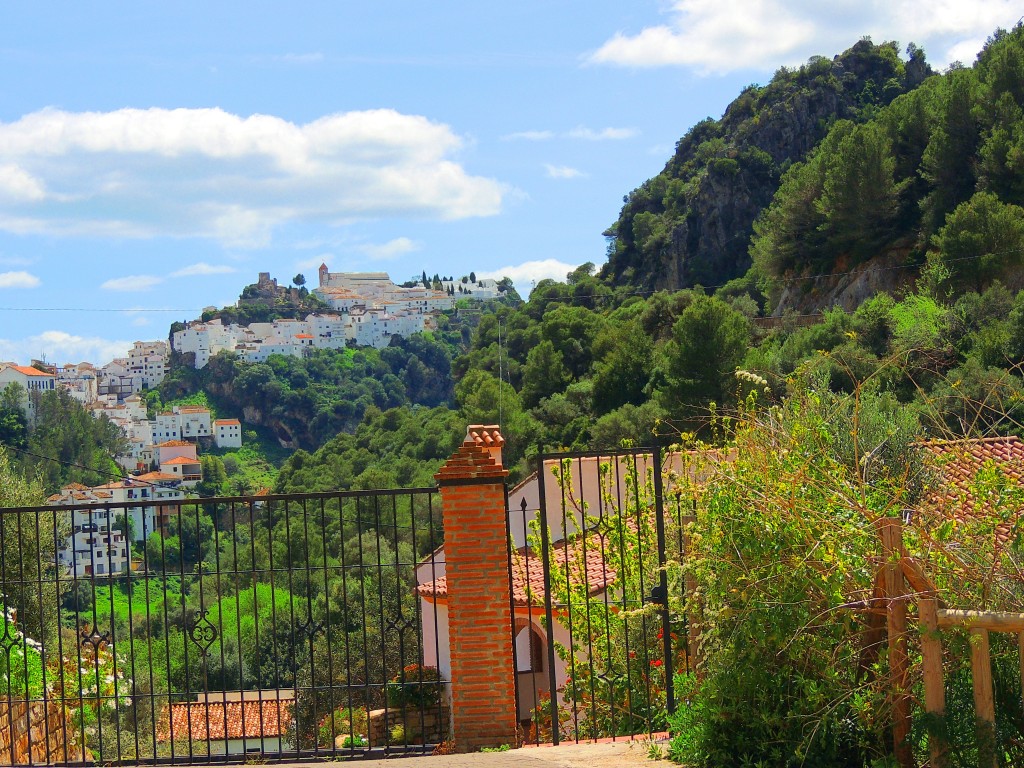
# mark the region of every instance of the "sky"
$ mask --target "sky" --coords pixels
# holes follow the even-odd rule
[[[333,271],[386,271],[398,283],[420,274],[510,276],[524,297],[540,278],[562,278],[578,264],[605,261],[604,230],[616,220],[625,195],[662,169],[680,136],[704,117],[718,117],[746,84],[768,82],[778,67],[798,65],[813,55],[833,56],[863,38],[919,45],[939,70],[958,60],[969,65],[994,29],[1016,25],[1022,6],[1005,0],[630,0],[523,0],[502,5],[458,0],[377,2],[159,2],[8,3],[0,30],[0,360],[105,363],[139,340],[166,338],[171,321],[195,319],[204,307],[229,305],[264,270],[286,285],[299,273],[313,285],[321,261]]]

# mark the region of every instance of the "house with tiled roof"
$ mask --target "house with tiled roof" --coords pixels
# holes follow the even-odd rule
[[[22,401],[22,407],[30,421],[34,417],[35,409],[35,397],[44,392],[54,390],[56,385],[56,376],[52,373],[45,372],[32,367],[19,365],[11,362],[0,362],[0,392],[12,384],[20,386],[23,392]]]
[[[553,565],[573,563],[578,577],[594,595],[613,587],[617,574],[605,565],[602,542],[597,534],[582,536],[584,510],[591,515],[599,514],[608,502],[602,491],[601,475],[603,462],[595,457],[580,457],[567,472],[561,472],[559,460],[546,460],[541,474],[533,473],[509,491],[507,512],[510,537],[514,550],[511,579],[515,616],[519,720],[527,720],[538,694],[546,694],[550,688],[546,641],[547,633],[543,626],[543,571],[540,556],[529,547],[530,523],[540,515],[542,507],[551,536]],[[450,679],[451,667],[448,627],[448,597],[445,554],[443,544],[418,564],[416,593],[423,603],[421,617],[425,654],[424,664],[438,667],[444,679]],[[500,465],[504,439],[497,426],[472,425],[467,428],[466,441],[485,448]],[[555,680],[559,688],[569,676],[566,661],[555,655]],[[553,641],[569,647],[569,633],[555,618]],[[636,467],[642,474],[654,467],[651,454],[639,454]],[[565,479],[569,495],[576,501],[570,508],[561,506],[562,489],[559,474]],[[612,464],[610,470],[615,481],[620,479],[625,467]],[[665,459],[669,468],[681,461],[670,456]]]
[[[110,482],[89,488],[80,484],[70,484],[48,498],[46,504],[57,507],[72,506],[69,534],[58,551],[58,563],[77,577],[99,576],[106,577],[127,573],[131,566],[131,548],[133,544],[141,544],[156,530],[166,530],[167,518],[176,508],[163,503],[183,498],[180,478],[169,474],[149,473]],[[81,505],[108,505],[104,507],[80,508]],[[129,522],[126,529],[123,520],[126,516]]]
[[[218,448],[240,448],[242,445],[242,429],[241,422],[237,419],[218,419],[213,422],[213,427],[215,443]]]
[[[540,556],[529,547],[529,524],[542,514],[550,532],[553,572],[566,562],[573,563],[578,577],[594,595],[615,589],[616,573],[606,565],[601,538],[596,532],[581,536],[583,513],[595,518],[622,501],[601,488],[622,488],[621,477],[602,482],[602,472],[617,474],[623,471],[605,457],[582,456],[563,463],[556,459],[546,460],[540,474],[532,474],[508,492],[508,525],[513,548],[511,583],[516,629],[516,649],[520,720],[526,719],[537,695],[549,692],[548,659],[543,621],[543,570]],[[993,509],[991,497],[975,498],[978,473],[993,467],[1011,482],[1024,483],[1024,441],[1012,436],[921,443],[931,490],[922,498],[917,512],[921,524],[936,524],[948,519],[985,518],[995,546],[1006,546],[1011,528],[1024,510]],[[446,680],[451,672],[448,627],[448,591],[444,545],[418,564],[416,593],[423,603],[421,612],[426,664],[438,667]],[[488,449],[499,460],[504,441],[496,427],[470,426],[466,440]],[[669,476],[697,472],[692,452],[664,454],[662,470]],[[636,455],[638,474],[655,471],[651,454]],[[559,688],[567,678],[566,661],[555,655],[555,680]],[[569,634],[559,622],[555,613],[554,642],[569,646]],[[729,452],[715,452],[716,461],[731,461]]]
[[[294,690],[274,691],[263,690],[200,694],[199,701],[172,703],[163,713],[157,735],[158,744],[187,739],[192,744],[206,744],[210,755],[275,755],[291,750],[288,734],[292,730],[295,695]]]

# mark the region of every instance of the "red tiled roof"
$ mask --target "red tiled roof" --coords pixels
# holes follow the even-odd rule
[[[10,364],[6,366],[26,376],[54,378],[54,374],[41,371],[35,368],[14,364]]]
[[[240,421],[237,419],[219,419],[214,422],[215,425],[240,425]]]
[[[194,444],[188,441],[178,440],[168,440],[157,445],[158,448],[171,447],[190,447]],[[168,415],[173,415],[171,414],[165,414]]]
[[[291,720],[294,698],[283,698],[279,700],[219,702],[191,702],[170,704],[170,718],[164,715],[157,741],[165,741],[190,737],[194,740],[218,740],[283,736],[287,732]]]
[[[984,518],[995,515],[994,502],[984,498],[975,498],[974,492],[978,474],[987,465],[995,466],[1012,482],[1024,485],[1024,442],[1015,436],[954,440],[938,440],[921,443],[926,455],[926,464],[938,477],[933,489],[925,495],[922,506],[926,514],[938,514],[945,518]],[[1003,521],[996,526],[996,536],[1001,542],[1008,538],[1013,523]],[[1024,511],[1001,509],[998,516],[1005,520],[1007,511],[1019,514]]]
[[[591,595],[599,594],[615,582],[616,572],[605,565],[604,552],[608,545],[603,536],[595,533],[584,538],[578,537],[552,545],[551,569],[562,568],[569,562],[571,577],[586,584]],[[517,606],[542,605],[544,592],[542,560],[524,547],[519,550],[513,558],[512,569],[512,595]],[[448,594],[447,579],[443,576],[436,580],[417,586],[416,591],[422,597],[447,600]]]
[[[176,457],[171,459],[161,462],[161,466],[166,465],[177,465],[181,464],[196,465],[202,464],[198,458]]]
[[[147,482],[156,482],[168,480],[172,480],[176,481],[180,479],[178,475],[160,472],[151,472],[135,476],[134,479]]]

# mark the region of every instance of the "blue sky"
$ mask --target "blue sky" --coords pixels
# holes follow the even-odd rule
[[[104,363],[138,339],[164,338],[171,321],[193,319],[204,306],[229,304],[263,270],[286,282],[299,271],[312,281],[322,260],[334,271],[385,270],[398,282],[420,273],[510,275],[525,295],[534,279],[564,276],[575,264],[604,261],[604,229],[616,219],[624,195],[662,168],[679,137],[704,116],[718,117],[745,84],[767,82],[778,67],[840,52],[862,36],[922,45],[934,65],[971,61],[992,30],[1017,23],[1021,7],[1005,0],[887,0],[680,0],[670,1],[526,0],[501,6],[476,2],[245,2],[68,2],[8,4],[0,31],[0,360]]]

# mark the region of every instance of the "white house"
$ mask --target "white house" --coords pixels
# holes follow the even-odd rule
[[[0,392],[11,384],[17,384],[23,389],[22,407],[27,417],[30,421],[34,418],[35,412],[34,395],[54,390],[56,385],[56,375],[38,370],[38,369],[13,363],[0,363]]]
[[[93,576],[110,576],[128,572],[131,561],[130,544],[143,542],[165,522],[170,509],[160,503],[183,498],[179,479],[154,472],[89,488],[79,484],[71,484],[46,500],[50,506],[105,505],[132,505],[118,508],[105,507],[76,509],[72,512],[71,533],[58,553],[58,563],[68,568],[76,577]],[[129,527],[132,538],[130,542],[119,521],[126,516],[132,521]]]
[[[581,530],[584,514],[599,518],[622,502],[616,491],[629,487],[624,477],[633,468],[605,457],[582,457],[565,467],[558,459],[546,460],[540,474],[534,473],[509,491],[507,512],[510,538],[515,551],[511,584],[516,630],[515,637],[519,699],[517,704],[519,720],[529,719],[531,710],[540,697],[550,692],[550,673],[548,669],[547,632],[543,625],[544,609],[538,598],[544,593],[542,559],[529,549],[530,523],[542,517],[549,528],[553,562],[583,564],[578,577],[599,594],[613,590],[615,574],[607,569],[597,546],[582,543]],[[444,679],[450,679],[451,667],[445,551],[443,545],[420,562],[416,569],[425,665],[438,667]],[[499,463],[504,440],[496,426],[471,425],[466,437],[489,450]],[[686,472],[685,454],[666,454],[662,470],[670,474]],[[554,667],[556,688],[561,688],[568,674],[567,663],[556,654]],[[566,647],[571,645],[569,632],[557,619],[553,627],[553,641]],[[638,454],[635,469],[641,478],[653,470],[652,454]],[[541,508],[541,484],[543,480],[545,505]],[[563,506],[563,483],[569,503]]]
[[[92,403],[98,397],[98,390],[99,374],[92,364],[85,362],[75,365],[68,365],[56,368],[56,384],[67,391],[77,401],[85,405]]]
[[[240,421],[236,419],[218,419],[214,421],[214,433],[215,443],[218,448],[240,448],[242,445],[242,429]]]
[[[294,691],[279,691],[263,690],[200,694],[199,701],[174,703],[170,704],[170,712],[161,717],[161,729],[156,737],[159,743],[188,739],[191,743],[207,745],[210,755],[252,755],[257,758],[263,755],[276,755],[293,749],[286,736],[293,725]]]
[[[133,380],[138,380],[142,386],[148,389],[158,386],[165,377],[168,370],[169,360],[169,350],[167,342],[162,340],[146,342],[135,341],[128,355],[128,368]]]

